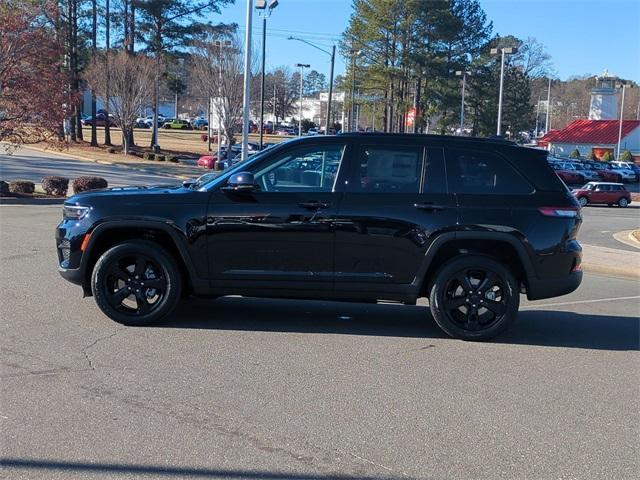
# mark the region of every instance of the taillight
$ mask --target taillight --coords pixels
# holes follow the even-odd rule
[[[539,212],[546,216],[554,217],[567,218],[574,218],[578,217],[579,213],[579,207],[538,207]]]

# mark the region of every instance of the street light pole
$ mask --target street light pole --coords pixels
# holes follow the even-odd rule
[[[470,72],[464,71],[456,71],[456,76],[462,76],[462,87],[461,104],[460,127],[460,135],[464,135],[464,121],[465,99],[466,76],[471,74]]]
[[[501,65],[500,74],[499,95],[498,110],[497,127],[497,135],[500,136],[501,134],[502,110],[503,87],[504,79],[504,72],[505,54],[512,54],[517,52],[517,47],[502,47],[500,48],[493,48],[489,51],[492,55],[501,54]]]
[[[243,107],[243,120],[242,143],[242,147],[241,160],[244,161],[248,158],[248,146],[249,124],[250,102],[250,83],[251,53],[253,0],[247,0],[246,21],[245,41],[244,64],[244,84]]]
[[[356,54],[354,51],[352,54],[352,78],[351,101],[351,108],[349,120],[349,127],[348,131],[354,131],[355,99],[355,83],[356,85],[355,76],[355,62]]]
[[[267,0],[257,0],[256,6],[255,8],[263,12],[262,48],[262,60],[261,83],[260,117],[260,121],[259,126],[260,130],[259,145],[261,151],[263,147],[264,123],[264,113],[265,91],[265,78],[266,46],[266,37],[267,19],[273,10],[278,4],[278,0],[272,0],[270,1],[267,9]]]
[[[325,135],[328,135],[329,130],[330,126],[330,116],[332,103],[333,89],[334,78],[335,56],[336,48],[334,44],[332,47],[332,51],[330,52],[321,48],[314,44],[304,39],[296,37],[290,36],[287,40],[296,40],[302,42],[323,52],[330,55],[331,59],[329,87],[327,106],[327,118],[325,124]]]
[[[299,119],[299,124],[298,137],[300,137],[302,133],[302,123],[303,101],[303,88],[304,68],[309,68],[311,64],[303,64],[299,63],[295,65],[301,69],[300,76],[300,96]]]
[[[551,94],[551,78],[549,78],[548,86],[547,105],[546,113],[545,126],[545,133],[546,135],[549,131],[550,113],[551,106],[550,102]]]
[[[619,132],[617,146],[616,160],[620,160],[620,154],[622,134],[623,120],[624,107],[625,97],[625,92],[627,85],[625,84],[621,84],[620,87],[622,89],[621,106],[620,113],[619,128]]]

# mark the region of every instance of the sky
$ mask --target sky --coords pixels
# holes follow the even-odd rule
[[[493,23],[495,33],[502,35],[510,34],[520,38],[534,37],[545,46],[552,59],[556,76],[564,80],[571,76],[601,73],[604,69],[623,78],[640,82],[640,0],[480,0],[481,5]],[[330,56],[299,41],[287,40],[288,36],[296,36],[316,44],[320,48],[330,50],[332,43],[337,41],[348,24],[352,11],[351,0],[279,0],[279,4],[268,20],[267,35],[267,70],[284,65],[293,68],[296,63],[305,63],[328,76]],[[224,8],[220,14],[210,15],[211,22],[238,23],[242,37],[245,31],[246,0],[235,0],[235,4]],[[253,36],[254,54],[260,55],[262,28],[262,18],[253,11]],[[344,60],[337,54],[336,75],[345,72]]]

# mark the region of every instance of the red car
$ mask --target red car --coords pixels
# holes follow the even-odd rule
[[[591,162],[585,162],[585,167],[590,168],[596,171],[596,172],[604,182],[616,182],[620,183],[622,180],[622,176],[617,172],[611,169],[611,166],[603,162],[598,162],[595,161]]]
[[[203,155],[198,159],[197,164],[198,167],[203,167],[209,169],[214,169],[215,167],[215,163],[217,159],[217,155]]]
[[[574,189],[572,192],[582,207],[588,204],[606,204],[610,206],[616,204],[620,207],[625,208],[631,203],[631,196],[622,183],[589,182],[579,189]]]
[[[557,175],[567,184],[583,184],[585,181],[585,177],[576,170],[569,170],[563,169],[560,164],[553,163],[551,166],[555,170]]]

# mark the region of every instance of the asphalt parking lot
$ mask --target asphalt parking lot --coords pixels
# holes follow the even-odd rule
[[[230,298],[185,303],[165,322],[149,327],[128,329],[103,317],[91,298],[82,299],[80,289],[62,280],[56,270],[53,230],[60,216],[60,206],[0,206],[1,402],[0,407],[2,474],[11,479],[132,478],[321,479],[349,478],[372,479],[570,479],[597,478],[630,479],[640,476],[640,364],[639,349],[640,286],[638,281],[588,274],[577,293],[554,299],[523,303],[518,320],[512,329],[493,343],[466,343],[444,337],[424,307]],[[606,229],[623,229],[626,222],[611,215]],[[605,228],[594,227],[593,238]]]

